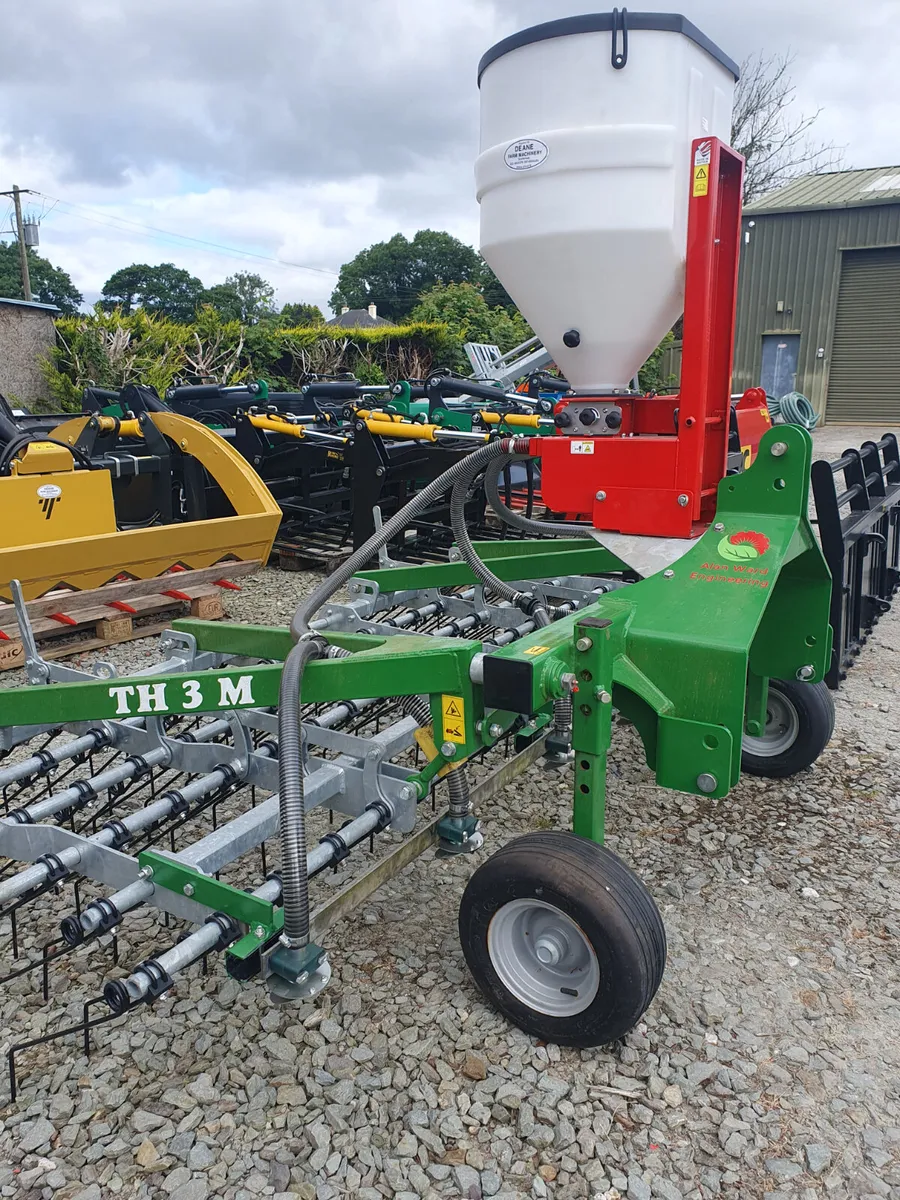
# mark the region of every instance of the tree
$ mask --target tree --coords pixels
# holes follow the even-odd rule
[[[532,332],[521,315],[498,306],[490,307],[478,284],[463,282],[436,286],[424,293],[409,316],[414,321],[445,323],[458,339],[458,352],[448,366],[466,373],[470,370],[462,347],[464,342],[471,341],[498,345],[505,352],[532,336]]]
[[[42,303],[57,305],[63,313],[70,315],[78,311],[84,297],[75,287],[68,273],[52,264],[33,250],[28,249],[29,272],[33,299]],[[24,299],[24,289],[22,284],[18,245],[14,243],[0,243],[0,296],[13,299]]]
[[[794,59],[792,53],[767,55],[760,52],[745,60],[741,66],[741,77],[736,88],[732,121],[731,144],[746,160],[743,201],[747,203],[803,174],[819,174],[840,167],[842,152],[832,144],[819,144],[810,137],[810,131],[822,110],[805,115],[796,113],[793,108],[796,89],[789,72]]]
[[[488,264],[482,260],[482,268],[480,286],[483,294],[488,305],[492,307],[499,306],[506,309],[517,311],[515,302]]]
[[[317,305],[301,302],[284,304],[279,315],[279,324],[285,327],[309,327],[323,324],[325,319],[321,310]]]
[[[479,282],[484,268],[481,258],[474,249],[445,232],[421,230],[410,240],[401,234],[363,250],[341,268],[337,286],[329,301],[335,314],[345,304],[352,308],[363,308],[375,302],[380,315],[399,323],[408,317],[422,293],[441,283]]]
[[[157,265],[135,264],[114,273],[104,284],[99,303],[108,312],[120,306],[124,314],[130,314],[136,307],[159,313],[175,321],[186,323],[193,320],[198,306],[202,301],[205,289],[198,278],[171,263]]]
[[[236,319],[247,325],[255,324],[274,313],[274,287],[256,273],[240,272],[226,278],[225,282],[207,290],[203,298],[204,302],[210,303],[227,319]]]
[[[211,306],[223,320],[240,320],[240,298],[235,290],[227,284],[223,283],[214,285],[203,292],[200,303]]]

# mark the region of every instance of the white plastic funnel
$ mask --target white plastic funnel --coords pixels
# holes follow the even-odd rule
[[[481,206],[481,251],[576,392],[602,392],[624,387],[682,313],[692,139],[712,135],[728,141],[737,66],[681,15],[627,13],[627,55],[621,25],[623,14],[596,14],[547,23],[508,38],[484,54],[479,70],[481,97],[481,151],[476,164],[477,195]],[[613,55],[626,60],[614,67]]]

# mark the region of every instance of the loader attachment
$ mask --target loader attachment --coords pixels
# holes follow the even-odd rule
[[[46,422],[8,434],[0,459],[0,598],[11,599],[10,580],[19,579],[26,601],[58,588],[79,590],[99,587],[122,576],[150,578],[177,566],[201,569],[227,559],[267,561],[282,513],[259,476],[223,438],[193,420],[168,412],[146,412],[124,420],[102,415],[78,416],[48,430]]]

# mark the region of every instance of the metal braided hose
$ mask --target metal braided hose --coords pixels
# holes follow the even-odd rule
[[[392,517],[358,550],[319,585],[310,596],[298,606],[291,623],[291,631],[295,641],[309,634],[309,623],[324,603],[358,571],[367,564],[372,556],[395,536],[406,529],[410,520],[420,515],[461,478],[474,477],[483,466],[498,457],[513,452],[526,453],[530,439],[510,437],[491,442],[467,455],[426,486]]]
[[[301,694],[303,672],[308,661],[327,653],[327,643],[311,634],[309,623],[323,604],[396,535],[406,529],[409,521],[424,511],[459,480],[473,478],[490,461],[512,452],[528,450],[528,438],[505,438],[489,443],[457,462],[418,493],[378,530],[304,601],[297,608],[291,623],[291,633],[296,643],[286,659],[282,675],[279,700],[279,833],[281,842],[284,916],[283,939],[290,948],[304,948],[309,942],[309,899],[306,854],[305,805],[302,760]],[[541,622],[538,612],[532,614],[536,622],[549,623],[549,615],[541,608],[545,619]]]
[[[451,493],[450,512],[451,525],[457,546],[463,559],[480,583],[502,599],[514,605],[534,620],[537,626],[542,627],[550,624],[550,615],[543,605],[536,602],[533,596],[523,592],[499,579],[477,555],[467,529],[465,509],[469,488],[482,468],[480,463],[466,475],[458,478]]]
[[[484,484],[486,498],[490,507],[505,524],[536,536],[551,534],[565,536],[591,538],[591,528],[586,524],[542,521],[531,519],[510,508],[501,497],[499,487],[500,476],[507,466],[516,461],[522,461],[527,456],[509,454],[504,460],[499,460],[489,465],[485,473]]]
[[[299,642],[293,646],[285,662],[280,683],[278,724],[279,746],[279,828],[284,911],[283,940],[292,949],[305,947],[309,940],[309,903],[301,722],[301,693],[303,672],[308,662],[326,653],[326,645],[322,639],[315,638]]]

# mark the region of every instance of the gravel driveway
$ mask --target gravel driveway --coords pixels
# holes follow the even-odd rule
[[[534,1043],[484,1006],[465,968],[455,931],[457,901],[474,861],[422,859],[378,894],[362,916],[333,928],[328,945],[336,978],[314,1006],[274,1009],[260,984],[236,985],[215,961],[206,977],[192,970],[157,1007],[97,1031],[90,1061],[76,1039],[23,1056],[19,1103],[0,1109],[0,1195],[63,1200],[123,1197],[248,1200],[257,1196],[412,1200],[619,1197],[641,1200],[723,1196],[762,1200],[900,1196],[900,933],[898,771],[900,767],[900,610],[885,616],[838,696],[835,738],[814,768],[785,783],[744,777],[725,801],[699,799],[655,788],[630,729],[616,729],[609,778],[609,846],[635,867],[661,905],[669,934],[669,962],[662,988],[638,1029],[614,1047],[580,1052]],[[526,830],[569,823],[571,778],[534,770],[483,812],[488,851]],[[0,992],[0,1048],[54,1026],[61,1004],[96,995],[110,968],[107,952],[82,953],[72,991],[41,1004],[39,979],[18,981]],[[268,570],[228,603],[237,618],[274,623],[288,619],[301,577]],[[126,935],[123,966],[173,941],[149,914]],[[828,457],[878,431],[829,428],[816,438]],[[136,642],[115,652],[116,661],[145,664],[148,646]],[[0,956],[9,963],[9,939],[2,930]],[[63,983],[64,970],[53,968],[50,987]],[[48,897],[46,938],[56,909]]]

